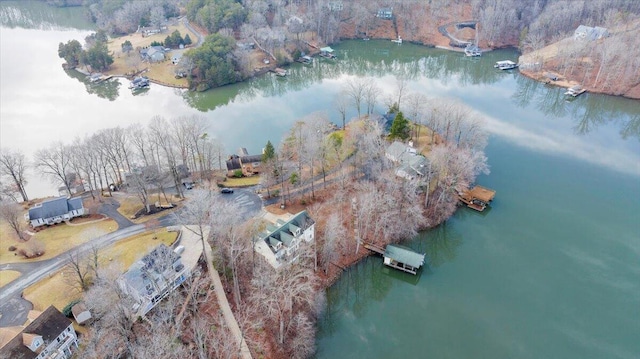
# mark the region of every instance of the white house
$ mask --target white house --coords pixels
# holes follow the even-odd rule
[[[118,280],[120,288],[132,299],[131,315],[135,316],[141,316],[146,314],[171,292],[191,276],[191,270],[182,263],[180,254],[163,244],[160,244],[140,260],[132,265],[127,272],[122,275]]]
[[[287,221],[279,220],[274,225],[268,225],[265,232],[260,235],[254,242],[254,248],[257,253],[263,256],[266,261],[273,267],[277,269],[283,265],[296,262],[300,253],[300,247],[306,243],[310,243],[315,240],[315,221],[311,219],[306,211],[301,211]]]
[[[78,347],[77,336],[71,321],[53,306],[50,306],[27,325],[12,339],[0,348],[0,358],[25,359],[64,359],[71,358],[74,350]]]
[[[77,217],[84,215],[85,211],[83,205],[82,198],[78,197],[72,198],[62,197],[58,197],[34,205],[34,207],[30,208],[27,214],[28,219],[33,228],[44,225],[50,225],[63,222],[71,219]]]

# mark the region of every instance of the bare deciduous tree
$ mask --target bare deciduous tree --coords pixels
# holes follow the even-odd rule
[[[69,174],[72,149],[61,142],[57,142],[45,149],[41,149],[36,152],[34,160],[35,167],[41,171],[44,174],[49,176],[56,182],[60,181],[65,187],[69,195],[71,194]]]
[[[5,200],[0,202],[0,219],[8,224],[11,229],[13,230],[20,240],[25,240],[24,227],[24,219],[21,213],[21,208],[19,204]]]
[[[18,151],[12,151],[6,148],[2,148],[0,151],[0,177],[4,177],[9,178],[11,182],[15,185],[16,192],[20,193],[23,201],[28,202],[28,197],[25,189],[26,183],[27,185],[26,174],[27,163],[23,153]]]

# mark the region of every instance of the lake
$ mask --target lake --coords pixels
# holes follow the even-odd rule
[[[296,120],[315,111],[324,111],[337,123],[340,117],[332,104],[347,79],[358,76],[373,77],[386,96],[394,93],[397,77],[407,78],[409,91],[419,91],[431,98],[456,97],[486,116],[490,139],[486,150],[492,174],[478,178],[478,183],[498,191],[492,207],[482,215],[463,208],[446,223],[407,242],[409,246],[427,253],[427,265],[417,277],[385,269],[379,257],[368,258],[344,273],[340,280],[327,291],[328,305],[319,322],[317,358],[380,358],[394,356],[429,358],[636,358],[640,356],[640,149],[640,101],[587,93],[567,103],[562,90],[529,80],[515,72],[496,71],[492,66],[496,60],[517,59],[518,53],[508,50],[493,51],[474,61],[455,53],[409,44],[398,45],[387,41],[347,41],[335,46],[339,61],[318,60],[311,66],[293,65],[287,79],[268,75],[247,82],[197,94],[153,85],[148,91],[133,96],[123,79],[100,85],[89,84],[76,72],[63,72],[57,53],[58,42],[85,38],[92,26],[82,20],[82,9],[55,9],[38,2],[4,2],[0,3],[0,145],[20,149],[31,156],[34,151],[57,141],[68,143],[102,128],[144,123],[157,114],[169,118],[194,115],[206,117],[211,135],[223,143],[230,154],[241,146],[257,154],[268,140],[277,143]],[[26,190],[31,197],[55,194],[55,186],[34,173]],[[382,100],[376,111],[385,111]]]

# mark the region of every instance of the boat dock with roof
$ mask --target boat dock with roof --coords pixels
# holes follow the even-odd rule
[[[387,266],[415,275],[420,268],[424,263],[425,254],[418,253],[409,248],[395,244],[389,244],[384,249],[376,245],[368,243],[363,243],[364,247],[383,256],[384,260],[383,263]]]
[[[495,197],[496,191],[480,186],[476,186],[471,189],[463,192],[458,195],[460,201],[466,204],[468,207],[478,211],[483,211],[493,199]]]

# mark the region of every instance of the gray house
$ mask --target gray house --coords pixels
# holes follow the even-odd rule
[[[132,300],[131,314],[135,316],[141,316],[146,314],[171,292],[186,280],[192,272],[182,263],[180,254],[163,244],[160,244],[140,260],[132,265],[129,270],[120,277],[118,281],[121,288]]]
[[[152,47],[145,48],[139,51],[142,58],[142,60],[150,62],[159,62],[164,60],[165,58],[165,49],[161,46],[150,46]]]
[[[385,154],[386,157],[397,165],[396,171],[396,175],[403,178],[411,180],[424,176],[427,174],[429,166],[429,160],[423,156],[417,153],[416,149],[411,146],[413,145],[406,145],[400,142],[396,141],[387,147]]]
[[[62,197],[58,197],[34,205],[34,207],[30,208],[27,215],[32,227],[36,227],[44,225],[50,225],[59,223],[84,215],[85,211],[83,205],[82,198],[78,197],[72,198]]]
[[[602,27],[592,27],[584,25],[580,25],[574,32],[574,40],[585,40],[592,41],[601,39],[609,36],[609,33],[607,29]]]

